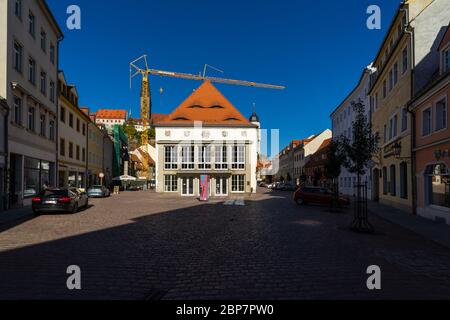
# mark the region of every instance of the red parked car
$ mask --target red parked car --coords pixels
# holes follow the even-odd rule
[[[334,199],[334,195],[332,191],[328,189],[324,188],[316,187],[301,187],[295,192],[293,197],[297,204],[301,205],[305,205],[311,203],[316,204],[331,205]],[[348,197],[346,197],[341,194],[339,197],[339,204],[342,206],[346,206],[350,205],[350,201]]]

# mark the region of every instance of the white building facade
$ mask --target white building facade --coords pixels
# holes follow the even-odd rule
[[[333,140],[337,140],[341,137],[345,137],[352,141],[353,137],[353,131],[352,127],[355,119],[355,114],[351,103],[361,101],[365,107],[365,114],[368,121],[371,121],[371,106],[368,94],[370,87],[370,77],[373,72],[372,66],[370,65],[365,68],[358,84],[353,90],[335,110],[331,115],[333,127]],[[355,195],[355,186],[357,183],[357,178],[356,174],[350,173],[347,169],[343,167],[339,179],[339,191],[347,195],[351,196]],[[363,183],[367,182],[368,188],[368,196],[370,200],[372,197],[372,176],[371,169],[367,168],[365,175],[361,177],[361,182]]]
[[[9,177],[8,189],[10,206],[19,206],[31,204],[31,198],[41,191],[43,186],[56,185],[57,142],[56,132],[57,118],[57,91],[58,47],[63,34],[44,0],[0,0],[0,96],[5,97],[11,109],[9,116],[8,133],[9,144],[8,157],[8,167],[12,173]]]
[[[256,176],[258,155],[258,127],[250,122],[237,111],[225,97],[209,82],[204,82],[197,90],[174,111],[163,120],[155,125],[156,137],[156,191],[194,197],[200,196],[200,177],[208,177],[209,183],[209,195],[213,197],[223,197],[246,194],[255,193],[257,188],[257,180]]]

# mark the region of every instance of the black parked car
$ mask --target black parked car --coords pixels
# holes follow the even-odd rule
[[[81,208],[86,208],[88,205],[88,197],[86,193],[82,192],[75,188],[66,188],[62,189],[48,189],[42,192],[37,196],[32,199],[32,209],[35,214],[43,213],[48,212],[67,212],[76,213]]]

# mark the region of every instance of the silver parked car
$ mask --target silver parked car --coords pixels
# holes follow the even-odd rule
[[[109,197],[110,195],[110,190],[103,186],[99,185],[95,185],[95,186],[90,187],[87,192],[89,198],[102,198]]]

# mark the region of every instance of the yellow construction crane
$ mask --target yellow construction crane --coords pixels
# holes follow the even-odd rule
[[[206,64],[205,65],[203,73],[199,75],[151,69],[148,66],[147,59],[147,55],[144,55],[130,62],[130,89],[132,86],[132,79],[138,75],[142,75],[142,80],[140,100],[140,113],[141,121],[146,122],[150,122],[152,117],[151,112],[151,95],[149,79],[149,75],[155,75],[164,77],[168,77],[201,81],[208,81],[216,83],[254,87],[260,88],[282,90],[286,87],[275,85],[258,83],[254,82],[206,76],[206,71],[208,67],[220,72],[222,71]],[[138,67],[138,64],[143,62],[145,64],[145,68]],[[146,137],[143,137],[143,143],[144,145],[147,141]]]

